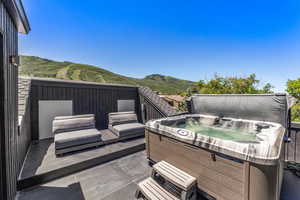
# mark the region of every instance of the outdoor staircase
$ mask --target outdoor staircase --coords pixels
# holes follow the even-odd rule
[[[153,91],[148,87],[139,87],[139,92],[140,96],[144,98],[144,100],[151,104],[155,109],[161,113],[163,117],[171,116],[180,114],[183,112],[181,112],[168,104],[168,103],[155,92]]]
[[[136,192],[136,199],[159,200],[197,200],[196,178],[183,171],[168,163],[164,161],[161,161],[153,166],[151,177],[144,180],[138,184],[138,188]]]

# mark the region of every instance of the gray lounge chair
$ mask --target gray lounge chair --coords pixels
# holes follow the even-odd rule
[[[99,146],[103,144],[101,137],[101,133],[95,128],[95,119],[94,115],[91,114],[87,115],[81,115],[71,116],[55,117],[53,124],[53,128],[55,147],[55,151],[56,155],[64,154],[65,153],[85,149],[90,147]]]
[[[138,123],[137,115],[133,112],[116,112],[114,113],[109,113],[109,124],[108,128],[117,136],[121,139],[127,139],[136,137],[143,136],[145,132],[145,127],[142,123]]]

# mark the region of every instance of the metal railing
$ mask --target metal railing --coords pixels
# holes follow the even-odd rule
[[[178,114],[181,112],[172,107],[163,99],[149,88],[147,87],[140,87],[139,90],[139,94],[141,99],[141,103],[143,104],[142,114],[143,114],[144,121],[148,121],[148,120],[171,116],[174,115]]]

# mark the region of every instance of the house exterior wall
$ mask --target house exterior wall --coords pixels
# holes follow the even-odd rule
[[[18,68],[9,63],[9,57],[18,54],[18,32],[15,25],[3,4],[0,0],[0,31],[3,37],[3,66],[0,73],[2,86],[1,89],[2,91],[0,96],[1,98],[1,109],[3,109],[0,114],[2,121],[0,132],[1,141],[1,161],[6,161],[1,163],[1,179],[0,186],[2,190],[0,195],[0,199],[14,199],[16,192],[16,186],[18,170],[17,151],[17,104],[17,84]]]
[[[30,144],[31,142],[31,136],[30,115],[30,103],[29,99],[30,91],[30,80],[26,79],[20,79],[19,77],[18,84],[18,129],[17,146],[18,168],[18,172],[20,172]]]

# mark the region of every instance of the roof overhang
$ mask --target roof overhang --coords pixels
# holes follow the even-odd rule
[[[19,33],[27,34],[31,29],[30,28],[29,22],[27,17],[22,3],[21,0],[0,0],[1,1],[2,1],[4,5],[12,19]]]

